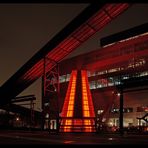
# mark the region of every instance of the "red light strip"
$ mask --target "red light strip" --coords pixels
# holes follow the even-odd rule
[[[70,36],[70,37],[64,40],[65,41],[61,43],[57,46],[63,49],[64,50],[69,51],[70,50],[71,52],[71,48],[72,50],[75,46],[76,48],[78,44],[79,46],[80,42],[74,38]]]
[[[40,74],[43,70],[43,59],[41,60],[37,63],[28,71],[21,77],[21,81],[22,79],[25,80],[30,80],[32,78],[37,77],[35,76],[39,74],[38,73]],[[37,73],[36,72],[36,71],[40,71]],[[35,73],[36,73],[36,74],[35,75]]]
[[[88,79],[87,76],[87,72],[85,70],[81,70],[82,84],[82,104],[83,116],[84,118],[87,117],[95,117],[94,108],[93,106],[91,93],[89,87]],[[85,133],[86,132],[92,132],[92,128],[93,120],[91,119],[84,119]]]
[[[100,12],[100,11],[88,21],[88,24],[91,24],[92,27],[96,29],[96,31],[102,28],[103,26],[104,25],[108,23],[110,20],[111,22],[111,18],[103,11]]]
[[[121,3],[117,4],[108,4],[105,9],[107,10],[109,14],[113,17],[115,17],[121,13],[121,12],[129,7],[129,4],[125,3]]]
[[[79,29],[80,30],[78,30],[72,34],[72,36],[82,42],[86,40],[87,38],[88,40],[88,36],[89,37],[95,33],[96,31],[89,26],[88,24],[86,24],[82,25]]]
[[[73,117],[74,111],[74,107],[75,95],[76,87],[77,71],[75,70],[73,70],[71,74],[71,75],[68,88],[66,95],[66,96],[63,107],[61,117]],[[64,124],[64,132],[70,132],[71,130],[72,120],[70,119],[66,119]]]

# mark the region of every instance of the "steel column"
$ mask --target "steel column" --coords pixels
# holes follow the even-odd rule
[[[49,131],[52,130],[51,127],[52,121],[55,120],[56,122],[53,131],[55,130],[58,131],[59,125],[59,103],[58,105],[59,95],[60,88],[59,81],[59,64],[54,61],[55,60],[50,59],[47,57],[45,57],[44,60],[44,67],[42,81],[42,129],[49,129]],[[47,65],[51,63],[52,62],[54,62],[56,66],[54,66],[52,70],[49,71]],[[52,96],[55,96],[56,93],[56,98]],[[55,127],[56,125],[56,129]]]
[[[120,92],[120,110],[119,121],[119,125],[120,135],[122,136],[124,134],[123,127],[123,103],[124,105],[123,100],[123,91],[121,87]]]

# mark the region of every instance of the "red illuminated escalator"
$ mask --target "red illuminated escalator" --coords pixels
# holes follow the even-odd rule
[[[90,90],[86,71],[82,70],[81,73],[79,71],[73,70],[71,74],[71,75],[64,103],[62,110],[60,126],[60,132],[95,132],[95,116],[93,104]],[[78,92],[78,88],[80,84],[81,88]],[[78,99],[78,96],[82,96],[80,97]],[[80,105],[78,107],[78,104],[82,104]],[[79,81],[76,80],[78,79]]]
[[[82,83],[82,102],[83,118],[83,124],[85,128],[84,129],[85,132],[95,132],[95,117],[94,108],[92,100],[92,98],[90,90],[88,81],[87,72],[84,70],[81,71]]]
[[[72,118],[74,114],[74,109],[75,93],[76,87],[77,71],[75,70],[73,70],[71,74],[71,75],[68,88],[66,95],[66,96],[63,107],[61,116],[62,118],[60,126],[60,131],[69,132],[71,132],[72,124],[73,124],[72,122]]]

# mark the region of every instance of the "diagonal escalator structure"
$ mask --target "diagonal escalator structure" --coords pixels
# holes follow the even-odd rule
[[[84,70],[79,71],[75,70],[73,70],[71,74],[71,75],[67,91],[64,103],[62,110],[61,116],[60,127],[60,132],[94,132],[96,131],[95,126],[95,115],[93,103],[91,94],[88,81],[87,72]]]

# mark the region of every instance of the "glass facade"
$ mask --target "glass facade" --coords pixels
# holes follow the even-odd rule
[[[112,86],[120,85],[122,80],[123,80],[136,77],[140,77],[148,75],[148,71],[143,71],[145,72],[136,73],[132,75],[127,74],[125,75],[110,77],[99,79],[98,79],[94,81],[89,81],[90,90],[91,89],[95,89],[107,87]],[[87,71],[88,77],[93,77],[104,74],[107,74],[107,72],[109,73],[112,71],[107,71],[97,72],[89,73],[91,72]],[[60,83],[64,83],[69,81],[70,77],[70,74],[66,74],[68,75],[63,75],[59,77]],[[119,67],[118,69],[116,68],[116,70],[119,70]],[[115,69],[113,70],[114,72],[115,70]]]
[[[123,111],[123,113],[129,113],[133,112],[133,108],[131,107],[127,107],[129,108],[124,108]],[[120,109],[119,111],[119,108],[113,108],[112,110],[111,108],[111,113],[119,113]]]

